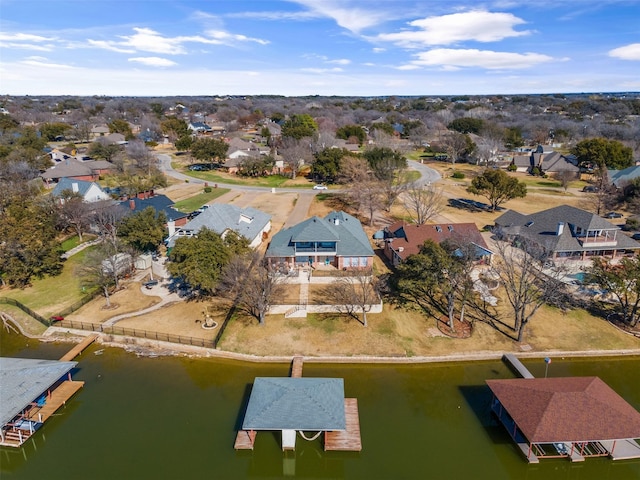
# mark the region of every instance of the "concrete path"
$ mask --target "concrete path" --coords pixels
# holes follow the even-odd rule
[[[160,302],[145,309],[133,312],[131,312],[115,316],[107,320],[102,323],[103,326],[112,326],[119,321],[125,319],[145,314],[159,309],[166,305],[177,302],[184,301],[184,298],[180,297],[177,292],[170,292],[166,286],[161,283],[149,289],[145,287],[141,287],[141,292],[146,295],[162,297]]]
[[[96,239],[88,242],[84,242],[64,253],[60,256],[64,259],[67,259],[77,253],[91,246],[101,243],[102,239],[98,238]]]

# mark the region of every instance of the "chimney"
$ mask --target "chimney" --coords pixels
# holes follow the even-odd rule
[[[78,183],[77,182],[73,182],[72,185],[72,190],[74,193],[78,193],[79,189]]]
[[[557,227],[556,235],[559,236],[563,234],[564,228],[564,222],[558,222]]]
[[[168,233],[168,237],[172,237],[175,233],[176,229],[175,222],[176,221],[170,220],[167,223]]]
[[[130,199],[129,202],[129,206],[131,210],[135,210],[135,201],[134,199]]]
[[[340,220],[338,219],[340,218],[334,218],[333,223],[334,221],[334,225],[339,225]]]

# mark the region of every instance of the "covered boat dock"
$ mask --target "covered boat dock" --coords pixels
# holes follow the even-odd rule
[[[614,460],[640,458],[640,413],[598,377],[568,377],[564,378],[526,378],[486,380],[494,396],[490,407],[530,463],[538,463],[541,458],[558,458],[565,457],[575,462],[584,461],[585,457],[608,456]]]
[[[282,450],[294,450],[297,436],[309,441],[314,440],[324,433],[324,450],[360,451],[362,447],[361,442],[357,400],[353,398],[345,398],[343,378],[314,378],[302,377],[302,357],[294,357],[291,377],[259,377],[255,378],[241,429],[237,434],[234,448],[238,450],[245,449],[253,449],[257,431],[280,431],[282,435]]]
[[[76,366],[78,362],[0,357],[0,390],[2,394],[2,402],[0,402],[0,445],[4,446],[19,447],[31,437],[39,428],[83,386],[84,382],[71,380],[71,370]]]

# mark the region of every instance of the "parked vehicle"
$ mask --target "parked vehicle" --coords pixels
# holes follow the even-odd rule
[[[143,284],[145,288],[150,289],[157,285],[158,285],[159,281],[156,279],[145,282],[144,284]]]
[[[623,216],[623,215],[617,212],[609,212],[603,216],[605,216],[605,218],[611,219],[618,218],[622,218]]]
[[[315,185],[313,187],[314,190],[327,190],[328,188],[327,186],[319,184]]]

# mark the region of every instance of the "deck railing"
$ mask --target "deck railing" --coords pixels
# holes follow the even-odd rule
[[[134,337],[180,344],[211,348],[216,348],[216,341],[202,338],[191,337],[153,331],[148,331],[140,329],[120,327],[116,325],[106,327],[101,324],[71,320],[62,320],[55,325],[60,327],[87,330],[108,334]]]

